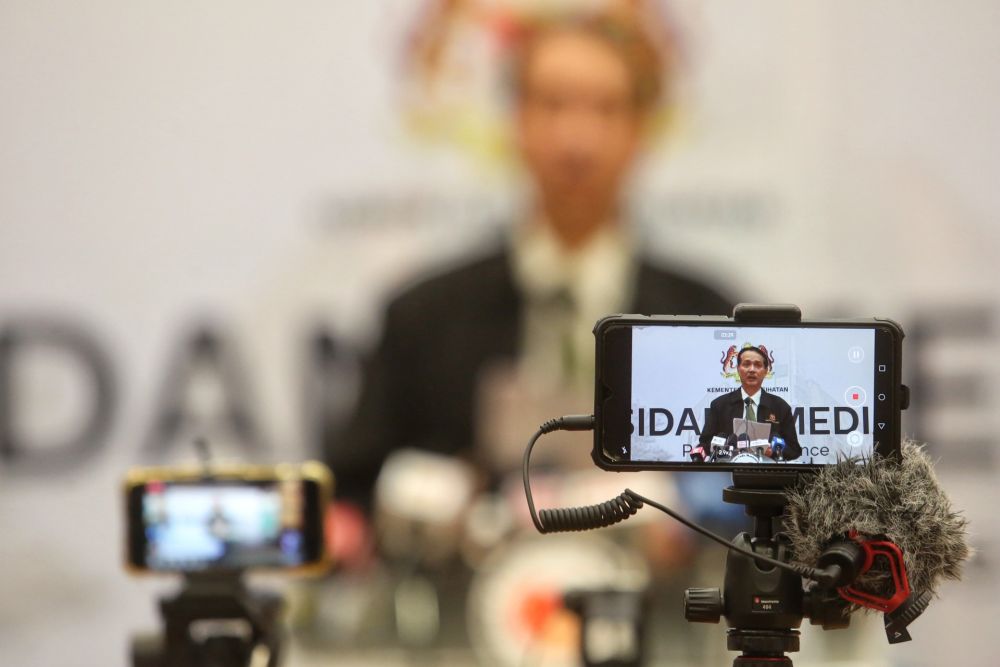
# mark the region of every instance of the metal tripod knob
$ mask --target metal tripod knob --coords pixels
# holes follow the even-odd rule
[[[685,617],[688,622],[718,623],[724,610],[722,594],[719,588],[689,588],[685,590],[684,603]]]

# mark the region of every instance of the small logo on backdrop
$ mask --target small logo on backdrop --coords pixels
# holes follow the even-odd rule
[[[721,360],[722,369],[721,374],[724,378],[740,381],[737,369],[738,364],[737,357],[740,350],[750,347],[755,347],[749,342],[745,342],[741,349],[734,345],[729,346],[728,350],[724,351]],[[775,361],[773,353],[768,350],[766,346],[761,344],[755,346],[762,351],[768,359],[769,363],[769,369],[766,378],[773,378],[773,369]]]

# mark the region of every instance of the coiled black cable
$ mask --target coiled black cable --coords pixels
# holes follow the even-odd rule
[[[627,491],[606,502],[594,505],[566,508],[540,510],[539,515],[542,533],[581,531],[607,527],[625,520],[636,513],[643,505],[642,500]]]
[[[629,489],[609,501],[595,505],[536,511],[530,486],[530,455],[537,440],[543,435],[558,430],[578,431],[594,429],[594,415],[572,415],[546,421],[534,434],[526,447],[523,459],[522,475],[526,499],[533,524],[540,533],[581,531],[607,527],[621,522],[632,516],[646,504],[652,506],[699,533],[734,551],[741,553],[762,563],[788,570],[808,579],[823,582],[829,581],[830,575],[822,570],[801,564],[780,561],[761,554],[738,547],[729,541],[696,524],[670,509]]]
[[[634,514],[642,504],[637,505],[625,494],[605,503],[583,507],[543,510],[540,517],[536,511],[530,486],[530,458],[534,445],[542,435],[558,430],[593,430],[595,418],[591,415],[573,415],[550,420],[542,424],[529,441],[524,453],[522,474],[526,499],[533,524],[540,533],[579,531],[605,527],[615,524]]]
[[[644,505],[641,497],[629,490],[608,501],[594,505],[566,508],[542,510],[536,513],[529,481],[529,465],[531,452],[537,440],[544,434],[557,430],[593,430],[595,418],[591,415],[572,415],[546,421],[531,439],[525,451],[523,462],[523,478],[526,498],[533,523],[539,532],[544,533],[582,531],[612,526],[634,515]]]

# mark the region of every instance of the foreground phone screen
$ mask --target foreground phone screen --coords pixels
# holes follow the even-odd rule
[[[254,482],[190,482],[150,481],[133,489],[141,511],[141,562],[151,570],[188,571],[208,569],[239,569],[259,567],[297,567],[309,562],[314,545],[309,545],[306,506],[306,483],[301,480],[275,480]]]
[[[696,463],[746,464],[823,465],[848,457],[871,457],[881,436],[886,445],[892,428],[893,344],[891,331],[873,326],[847,326],[843,327],[643,325],[635,324],[619,329],[608,341],[619,341],[608,363],[627,364],[627,373],[617,374],[614,400],[609,402],[602,419],[625,421],[626,430],[605,429],[605,460],[638,463]],[[767,357],[766,368],[760,368],[751,380],[763,378],[760,390],[754,391],[748,412],[746,385],[742,382],[737,353],[748,345],[758,348]],[[616,373],[607,373],[610,383]]]

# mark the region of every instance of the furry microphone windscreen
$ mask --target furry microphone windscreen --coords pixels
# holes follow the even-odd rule
[[[845,460],[822,469],[813,476],[805,476],[798,487],[789,490],[786,527],[797,562],[815,564],[821,552],[831,541],[853,529],[864,539],[887,539],[901,548],[911,590],[934,593],[942,579],[960,579],[962,563],[971,555],[967,539],[967,520],[955,509],[936,479],[931,460],[921,446],[911,441],[903,441],[901,460],[877,458],[862,465],[853,460]],[[892,584],[884,558],[876,558],[870,571],[852,585],[858,590],[882,596],[891,594]]]

